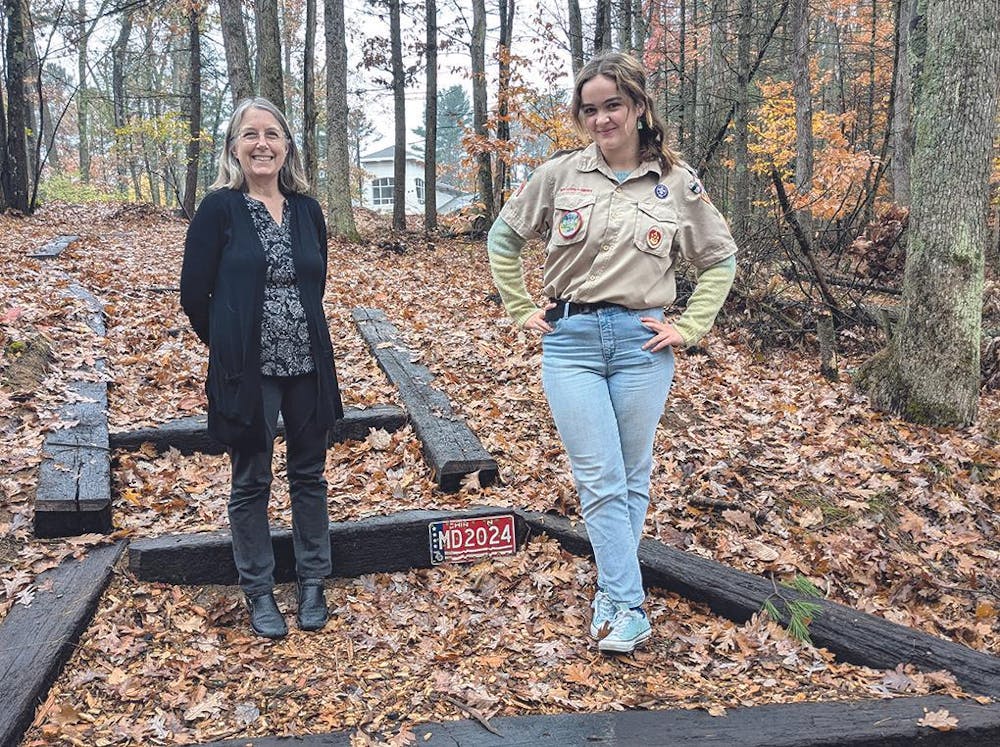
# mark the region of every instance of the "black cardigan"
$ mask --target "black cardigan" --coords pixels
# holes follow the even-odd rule
[[[264,446],[264,436],[261,379],[261,328],[266,268],[265,253],[242,192],[228,188],[209,193],[200,204],[188,228],[180,284],[181,304],[197,336],[209,346],[209,364],[206,385],[209,435],[225,445],[256,449]],[[292,251],[301,301],[305,311],[318,382],[317,417],[321,426],[329,427],[344,414],[329,334],[322,302],[327,270],[327,230],[322,210],[314,198],[299,194],[288,194]]]

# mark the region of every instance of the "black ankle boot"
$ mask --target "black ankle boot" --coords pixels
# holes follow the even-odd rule
[[[298,625],[302,630],[313,631],[321,629],[326,623],[328,619],[328,612],[326,604],[324,589],[324,583],[322,579],[307,579],[298,583],[298,606],[297,619]]]
[[[249,611],[251,628],[259,636],[275,639],[284,637],[288,632],[286,623],[277,606],[273,593],[268,592],[254,597],[246,596],[246,603]]]

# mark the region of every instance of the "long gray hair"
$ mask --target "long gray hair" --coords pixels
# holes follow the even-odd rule
[[[247,110],[253,108],[265,111],[273,115],[283,130],[287,147],[287,154],[279,173],[279,187],[283,193],[308,192],[309,185],[297,146],[293,138],[287,121],[283,113],[268,99],[261,97],[252,97],[240,101],[236,106],[226,130],[225,142],[219,157],[217,177],[209,189],[227,188],[246,191],[246,181],[239,161],[233,153],[233,149],[243,117]]]

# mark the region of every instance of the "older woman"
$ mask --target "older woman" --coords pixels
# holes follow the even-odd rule
[[[329,525],[324,474],[328,429],[343,413],[329,333],[322,304],[327,266],[327,233],[322,208],[305,193],[308,187],[295,143],[284,115],[268,99],[254,98],[239,102],[229,123],[213,189],[202,201],[187,231],[181,281],[181,303],[197,336],[208,346],[209,364],[206,384],[209,434],[228,447],[232,470],[228,509],[235,563],[255,634],[278,639],[288,632],[273,595],[274,560],[267,513],[272,479],[271,461],[279,411],[284,421],[298,595],[298,626],[308,631],[322,628],[328,620],[323,581],[331,572]]]
[[[646,88],[645,73],[637,61],[625,54],[611,53],[593,58],[577,75],[572,102],[573,123],[593,142],[584,149],[558,154],[541,166],[505,207],[490,232],[488,246],[492,273],[510,316],[525,329],[542,336],[542,385],[572,468],[598,570],[590,632],[602,652],[630,652],[649,639],[652,629],[643,610],[644,593],[637,552],[648,505],[654,436],[674,375],[673,346],[690,346],[710,329],[734,279],[736,247],[724,219],[708,200],[697,177],[665,143],[666,129]],[[539,308],[527,293],[519,257],[526,240],[541,237],[547,242],[543,284],[548,301]],[[675,298],[675,266],[682,257],[698,270],[698,285],[678,320],[666,321],[663,311]]]

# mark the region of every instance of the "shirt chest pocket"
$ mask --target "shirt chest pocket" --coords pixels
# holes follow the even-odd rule
[[[637,207],[633,241],[636,248],[646,253],[659,257],[666,257],[670,255],[672,243],[678,227],[678,220],[675,211],[667,205],[662,203],[639,203]]]
[[[573,245],[584,241],[590,229],[590,224],[593,214],[595,200],[592,194],[572,194],[568,195],[557,195],[554,200],[554,218],[550,241],[550,246],[555,247]]]

